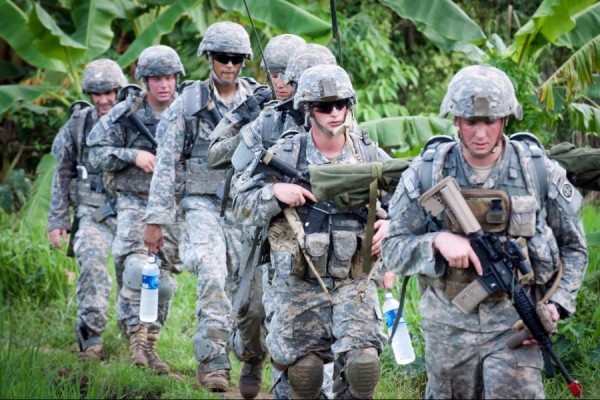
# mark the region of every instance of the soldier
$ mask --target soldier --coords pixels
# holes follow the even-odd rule
[[[284,88],[291,88],[290,92],[280,90],[280,96],[277,100],[267,103],[256,119],[242,128],[240,135],[235,137],[238,143],[243,136],[241,145],[250,148],[255,152],[257,147],[267,149],[275,144],[282,133],[290,130],[303,132],[308,129],[303,111],[293,109],[293,95],[302,72],[312,66],[319,65],[336,65],[336,59],[329,49],[324,46],[316,44],[308,44],[291,53],[289,49],[283,49],[275,53],[268,52],[269,44],[265,50],[265,56],[272,55],[266,60],[270,68],[281,68],[284,55],[290,55],[284,73],[279,72],[274,80],[276,88],[284,84]],[[272,315],[270,286],[274,271],[270,262],[263,262],[260,268],[255,272],[253,277],[247,277],[253,285],[249,288],[248,301],[248,307],[239,308],[247,313],[238,317],[238,324],[251,327],[249,331],[261,329],[261,335],[265,334],[268,327],[262,328],[262,323],[256,324],[260,320],[270,321]],[[253,344],[249,339],[257,337],[238,330],[234,330],[230,346],[242,360],[244,354],[252,353]],[[332,381],[333,363],[326,363],[325,368],[323,388],[326,394],[330,394],[332,390]],[[276,398],[284,398],[289,397],[289,389],[281,384],[276,387],[274,394]],[[266,230],[262,228],[256,228],[262,231],[254,233],[262,235],[258,240],[249,239],[253,246],[260,247],[260,241],[266,241]],[[273,382],[277,382],[281,373],[276,366],[272,365]],[[268,259],[268,255],[260,255],[260,259]],[[277,60],[269,61],[277,55]],[[246,268],[250,267],[257,268],[252,265],[246,265]],[[284,93],[288,93],[286,97],[282,97]],[[211,147],[211,151],[215,151],[215,147]],[[275,74],[271,73],[272,79]]]
[[[364,216],[354,213],[342,213],[330,203],[319,203],[308,189],[293,183],[286,177],[277,177],[256,168],[257,162],[251,162],[247,168],[234,174],[234,215],[246,224],[269,227],[270,260],[275,271],[271,288],[273,312],[266,341],[267,347],[275,366],[284,372],[275,386],[290,384],[293,398],[318,398],[322,387],[324,363],[336,359],[334,391],[338,397],[372,398],[379,377],[380,369],[379,355],[384,345],[376,283],[367,273],[372,267],[368,255],[379,255],[381,240],[387,229],[387,221],[377,220],[371,248],[366,248],[365,263],[360,249],[366,232]],[[313,127],[307,132],[287,132],[269,151],[305,174],[309,164],[340,163],[352,164],[380,160],[387,157],[363,132],[356,131],[351,109],[356,102],[356,96],[347,73],[337,65],[319,65],[307,69],[300,78],[294,98],[294,108],[305,112]]]
[[[79,360],[101,360],[106,356],[101,335],[106,326],[111,281],[107,267],[107,259],[116,229],[116,221],[113,198],[107,194],[99,171],[92,167],[89,161],[89,148],[85,145],[86,137],[100,117],[107,113],[112,107],[116,99],[118,91],[127,84],[127,80],[118,64],[109,59],[99,59],[89,63],[84,70],[82,80],[82,90],[89,95],[93,105],[85,101],[77,101],[70,108],[71,116],[65,125],[59,130],[52,147],[52,152],[58,160],[54,173],[51,194],[51,202],[48,217],[49,240],[58,248],[62,247],[61,241],[70,233],[71,237],[69,248],[76,257],[80,270],[77,285],[77,298],[78,314],[75,329],[80,351]],[[74,207],[75,221],[71,228],[69,220],[69,206]]]
[[[243,239],[244,243],[240,266],[235,272],[233,284],[228,290],[232,293],[233,309],[233,327],[229,343],[229,347],[243,363],[242,371],[240,375],[239,388],[241,396],[248,399],[255,398],[259,393],[262,381],[262,370],[265,358],[264,338],[265,334],[264,321],[265,316],[262,304],[262,284],[261,271],[256,272],[256,265],[248,265],[248,257],[256,253],[252,251],[252,247],[260,247],[259,239],[252,238],[259,233],[252,231],[244,232]],[[297,35],[284,34],[272,38],[265,48],[263,60],[260,65],[269,75],[276,99],[266,105],[277,103],[290,97],[293,93],[293,88],[284,82],[282,77],[291,54],[305,45],[305,41]],[[231,167],[230,159],[235,148],[239,142],[239,128],[250,118],[257,117],[256,113],[245,118],[235,117],[235,109],[223,118],[212,133],[209,149],[208,162],[212,167]],[[278,135],[284,131],[279,127]]]
[[[430,216],[418,203],[418,197],[444,176],[453,176],[462,189],[475,189],[469,197],[469,206],[486,232],[494,232],[502,241],[512,237],[522,239],[535,276],[521,276],[519,280],[533,302],[540,301],[542,312],[554,322],[574,312],[576,296],[586,269],[588,251],[578,213],[582,197],[567,180],[563,169],[545,156],[532,134],[529,141],[510,140],[502,133],[510,115],[520,120],[522,112],[509,77],[490,65],[464,67],[451,80],[440,110],[442,117],[452,113],[460,140],[445,142],[438,141],[425,148],[404,173],[390,204],[390,228],[383,245],[384,262],[401,275],[417,275],[422,292],[420,306],[426,348],[425,357],[428,381],[424,398],[544,398],[541,374],[542,359],[539,347],[529,339],[523,342],[524,346],[512,349],[505,343],[519,317],[509,298],[501,292],[489,296],[466,315],[453,305],[452,300],[482,272],[481,262],[468,241],[444,215]],[[556,290],[545,293],[556,279],[558,286]],[[486,217],[493,207],[497,218]],[[543,307],[542,295],[550,300]],[[562,277],[558,272],[562,262]]]
[[[198,55],[206,57],[212,69],[209,80],[191,82],[185,86],[178,98],[164,115],[159,126],[159,134],[162,139],[157,158],[156,173],[151,186],[148,206],[144,219],[148,224],[143,237],[151,252],[161,248],[163,228],[174,222],[177,207],[175,176],[185,177],[184,186],[180,193],[182,197],[180,204],[185,220],[185,233],[182,239],[181,250],[184,264],[198,276],[196,307],[198,320],[197,331],[193,339],[196,358],[198,362],[197,376],[201,384],[210,391],[222,392],[228,389],[230,364],[226,352],[227,342],[231,328],[230,318],[231,304],[225,290],[227,276],[232,274],[238,267],[241,238],[241,229],[230,215],[220,216],[221,201],[216,193],[224,186],[225,170],[209,170],[206,160],[210,134],[223,115],[238,105],[251,95],[259,85],[252,79],[238,77],[245,61],[253,56],[248,34],[241,25],[230,22],[218,22],[208,28],[199,46]]]
[[[156,349],[159,333],[167,317],[170,301],[176,289],[176,282],[171,273],[179,273],[182,267],[177,252],[179,232],[175,225],[165,226],[164,245],[159,253],[161,274],[160,279],[158,321],[147,324],[139,321],[142,269],[147,260],[148,250],[143,241],[143,214],[146,208],[150,182],[155,165],[157,142],[155,138],[156,127],[163,112],[173,101],[179,76],[185,73],[177,52],[168,46],[158,45],[146,48],[140,55],[135,75],[138,80],[143,78],[147,91],[130,91],[126,99],[115,106],[109,113],[105,115],[91,132],[87,142],[91,149],[91,161],[93,166],[106,171],[107,185],[118,194],[117,210],[119,210],[117,228],[113,249],[119,291],[117,305],[117,316],[120,326],[129,339],[132,362],[139,366],[146,366],[160,373],[169,373],[169,366],[159,358]]]

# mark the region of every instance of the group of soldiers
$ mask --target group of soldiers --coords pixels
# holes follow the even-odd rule
[[[193,339],[198,381],[207,389],[218,393],[229,389],[230,351],[243,362],[238,389],[243,398],[255,398],[260,390],[265,359],[270,358],[273,375],[273,393],[276,398],[372,398],[381,372],[380,355],[385,344],[377,286],[390,287],[394,276],[387,270],[420,277],[429,381],[426,397],[504,397],[505,384],[495,381],[502,361],[518,372],[527,367],[528,394],[510,392],[510,397],[542,397],[539,350],[533,345],[507,352],[500,339],[518,318],[506,297],[482,302],[478,315],[460,316],[452,307],[444,284],[450,279],[465,285],[476,277],[447,273],[477,264],[460,235],[448,232],[446,222],[427,215],[416,200],[428,188],[423,185],[420,158],[403,175],[389,204],[390,218],[385,217],[388,197],[381,193],[375,224],[368,230],[368,209],[341,210],[331,202],[318,200],[298,176],[305,176],[310,165],[371,163],[390,159],[355,122],[353,111],[358,100],[349,76],[326,47],[307,43],[299,35],[277,35],[266,45],[262,65],[270,82],[270,88],[240,74],[245,62],[254,56],[245,27],[233,22],[217,22],[207,29],[197,51],[211,66],[208,80],[180,82],[185,70],[176,51],[162,44],[146,48],[138,59],[135,78],[145,86],[129,85],[119,65],[104,58],[87,64],[82,79],[83,90],[92,100],[74,102],[69,119],[58,134],[51,150],[58,161],[54,176],[48,226],[50,239],[59,249],[70,232],[78,266],[76,335],[82,361],[106,358],[103,342],[111,284],[106,257],[112,250],[117,278],[117,319],[120,330],[128,338],[132,363],[166,374],[171,369],[157,354],[156,345],[178,285],[174,275],[187,268],[197,276],[196,310],[197,326]],[[507,222],[496,231],[525,238],[536,277],[528,284],[533,292],[560,280],[548,306],[556,320],[574,311],[574,300],[587,264],[587,251],[577,213],[581,197],[565,178],[564,171],[546,158],[548,177],[542,193],[527,167],[528,145],[513,151],[503,131],[509,115],[521,116],[512,85],[504,73],[486,65],[460,71],[451,83],[441,112],[453,114],[460,133],[453,145],[433,147],[430,185],[448,174],[457,177],[462,188],[504,189],[513,199]],[[149,253],[158,254],[160,273],[158,320],[152,324],[139,320],[142,269]],[[299,173],[294,176],[271,167],[272,157]],[[74,208],[75,223],[69,221],[69,206]],[[485,353],[477,346],[485,336]],[[461,341],[472,345],[465,353]]]

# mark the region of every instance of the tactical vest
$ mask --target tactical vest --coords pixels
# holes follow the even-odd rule
[[[362,256],[361,247],[365,237],[366,212],[361,218],[358,213],[342,213],[330,202],[319,202],[312,207],[304,206],[296,209],[305,230],[305,246],[319,276],[340,279],[355,279],[362,276]],[[269,241],[271,245],[272,257],[278,258],[281,251],[290,253],[294,260],[291,274],[301,278],[316,278],[314,273],[309,269],[295,238],[285,219],[277,218],[272,221],[269,231]],[[308,133],[301,133],[297,131],[289,131],[284,134],[282,146],[283,151],[277,154],[280,159],[289,164],[296,167],[302,174],[308,174],[308,164],[306,158],[306,148]],[[377,148],[366,134],[361,132],[360,136],[354,136],[352,141],[354,152],[360,162],[368,162],[377,161]]]
[[[508,167],[501,170],[494,186],[494,190],[480,189],[472,189],[462,190],[463,195],[484,230],[502,235],[506,235],[518,238],[527,254],[526,240],[535,236],[538,219],[545,219],[544,206],[547,194],[547,174],[544,161],[543,147],[532,134],[520,133],[510,136],[504,157],[508,157]],[[445,176],[453,176],[460,187],[471,187],[460,159],[460,148],[454,139],[447,137],[434,137],[425,146],[421,155],[423,162],[419,174],[422,194]],[[446,295],[450,301],[477,277],[471,269],[465,270],[446,268],[443,286]],[[430,221],[429,231],[448,229],[456,233],[461,231],[448,219]],[[522,285],[528,285],[534,282],[533,274],[524,277],[519,276]],[[505,295],[501,292],[488,297],[485,302],[503,300]],[[431,286],[436,286],[435,279],[422,278]],[[500,215],[496,221],[493,215]],[[498,208],[494,210],[494,200]],[[530,163],[524,162],[530,158]]]
[[[262,138],[263,147],[268,148],[274,145],[284,132],[292,130],[297,131],[304,131],[302,124],[295,120],[292,114],[295,110],[286,108],[280,111],[277,106],[283,105],[281,101],[274,101],[274,102],[267,104],[263,110],[261,134]]]
[[[128,107],[124,107],[122,113],[113,121],[124,134],[125,142],[125,148],[138,149],[147,151],[156,155],[156,146],[143,134],[139,130],[132,121],[132,117],[137,118],[148,130],[150,136],[155,137],[157,126],[160,120],[156,118],[152,109],[145,101],[145,91],[138,96],[129,96],[126,101],[128,102]],[[152,175],[151,173],[146,173],[135,165],[131,165],[115,173],[106,173],[106,182],[113,190],[117,191],[147,195],[149,192]],[[133,107],[136,108],[131,116],[127,116]]]
[[[213,99],[213,87],[211,79],[205,81],[185,82],[182,86],[181,92],[183,108],[183,116],[185,123],[185,134],[183,151],[181,160],[184,164],[185,178],[185,195],[208,194],[215,194],[223,187],[228,170],[208,168],[207,160],[208,150],[210,142],[209,135],[223,117],[223,113]],[[250,78],[239,78],[238,82],[252,93],[256,87],[260,86],[256,81]]]
[[[76,153],[77,173],[69,184],[69,200],[72,206],[83,205],[99,207],[106,203],[107,197],[104,185],[100,171],[94,168],[89,161],[89,148],[86,144],[87,136],[94,126],[98,119],[95,109],[91,104],[86,101],[77,101],[70,106],[71,116],[68,130]]]

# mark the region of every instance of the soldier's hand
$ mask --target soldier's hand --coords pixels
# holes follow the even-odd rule
[[[49,231],[49,239],[54,246],[59,249],[63,248],[62,247],[62,241],[66,241],[68,233],[67,230],[63,229],[56,229]]]
[[[164,244],[163,239],[163,235],[161,226],[156,224],[147,224],[144,230],[143,240],[145,244],[148,248],[149,253],[157,254]]]
[[[147,151],[143,150],[139,150],[136,155],[135,160],[135,165],[142,170],[147,173],[151,173],[154,171],[155,163],[155,159],[156,159],[155,155]]]
[[[390,290],[393,288],[394,282],[396,278],[396,274],[394,272],[388,271],[384,273],[382,284],[384,289],[386,290]]]
[[[275,196],[279,201],[284,203],[292,207],[299,207],[305,204],[307,199],[317,203],[316,199],[311,192],[304,188],[300,186],[295,184],[285,183],[274,183],[274,192]]]
[[[472,264],[478,275],[482,275],[482,269],[481,264],[476,254],[472,248],[468,239],[450,232],[441,232],[434,238],[434,248],[439,251],[446,260],[449,267],[456,268],[468,268]]]
[[[375,256],[381,254],[382,246],[382,240],[387,233],[389,226],[389,220],[377,220],[374,224],[375,234],[373,235],[373,239],[371,249],[371,255]]]

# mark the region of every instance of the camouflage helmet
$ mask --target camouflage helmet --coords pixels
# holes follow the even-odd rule
[[[199,57],[205,54],[215,52],[238,54],[245,55],[248,59],[252,59],[253,55],[249,36],[243,26],[233,22],[226,21],[222,22],[216,22],[208,27],[200,44],[197,53]]]
[[[349,77],[344,69],[336,65],[318,65],[306,69],[302,74],[299,80],[294,98],[294,109],[300,109],[306,104],[313,102],[324,102],[345,99],[350,99],[351,105],[356,104],[356,95]]]
[[[108,59],[98,59],[87,64],[83,72],[82,79],[82,89],[84,93],[102,93],[114,90],[118,90],[128,83],[126,78],[121,68],[115,61]]]
[[[281,73],[285,72],[289,60],[292,54],[306,45],[305,40],[299,36],[292,34],[283,34],[274,37],[268,42],[264,50],[264,58],[261,62],[261,69],[266,70],[264,62],[266,61],[269,72],[274,73]]]
[[[450,113],[456,117],[479,117],[502,118],[512,114],[517,120],[522,118],[522,109],[516,98],[514,88],[510,79],[503,71],[488,65],[477,65],[463,68],[451,79],[440,109],[440,114],[443,118]]]
[[[135,74],[135,78],[139,80],[146,77],[153,76],[161,76],[173,74],[185,74],[184,68],[176,51],[171,47],[163,45],[154,45],[143,50],[139,57]]]
[[[292,82],[298,83],[301,75],[308,68],[317,65],[337,65],[334,54],[326,47],[318,44],[314,44],[310,43],[293,53],[288,62],[285,72],[285,83],[288,84]]]

